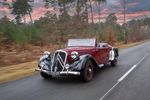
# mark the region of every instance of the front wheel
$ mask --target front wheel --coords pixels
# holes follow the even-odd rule
[[[43,72],[40,73],[43,78],[46,79],[52,78],[52,76],[47,74]]]
[[[88,82],[92,80],[93,76],[93,64],[91,60],[88,60],[85,65],[85,66],[81,72],[81,76],[83,81],[86,82]]]

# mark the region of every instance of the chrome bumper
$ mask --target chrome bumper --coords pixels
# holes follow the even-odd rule
[[[50,75],[56,76],[57,75],[80,75],[80,72],[74,71],[65,71],[57,72],[53,72],[45,70],[38,68],[37,68],[34,70],[46,73]]]

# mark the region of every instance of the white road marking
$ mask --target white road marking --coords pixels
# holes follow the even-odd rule
[[[126,72],[122,77],[118,79],[118,82],[120,82],[126,78],[137,66],[138,65],[134,65],[131,69]]]
[[[118,81],[115,85],[104,94],[99,100],[103,100],[114,88],[121,82]]]
[[[103,100],[114,88],[128,76],[140,63],[150,54],[150,52],[148,52],[140,61],[131,68],[121,77],[117,80],[117,83],[110,88],[99,100]]]

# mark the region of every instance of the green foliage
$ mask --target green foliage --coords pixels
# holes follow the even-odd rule
[[[6,24],[2,25],[4,26],[0,26],[0,32],[3,32],[5,37],[6,37],[7,41],[11,42],[20,43],[25,43],[34,42],[41,41],[42,39],[42,33],[41,35],[42,31],[40,30],[35,28],[35,27],[27,25],[18,25],[13,23],[10,23]]]

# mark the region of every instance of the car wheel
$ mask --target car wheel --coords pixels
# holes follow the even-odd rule
[[[116,58],[112,61],[111,62],[111,66],[115,67],[116,65],[117,67],[117,59]]]
[[[92,80],[93,76],[93,64],[91,60],[88,60],[85,65],[85,67],[82,71],[81,73],[82,77],[81,75],[83,81],[86,82],[88,82]]]
[[[43,72],[40,73],[43,78],[46,79],[52,78],[52,76],[47,74]]]

